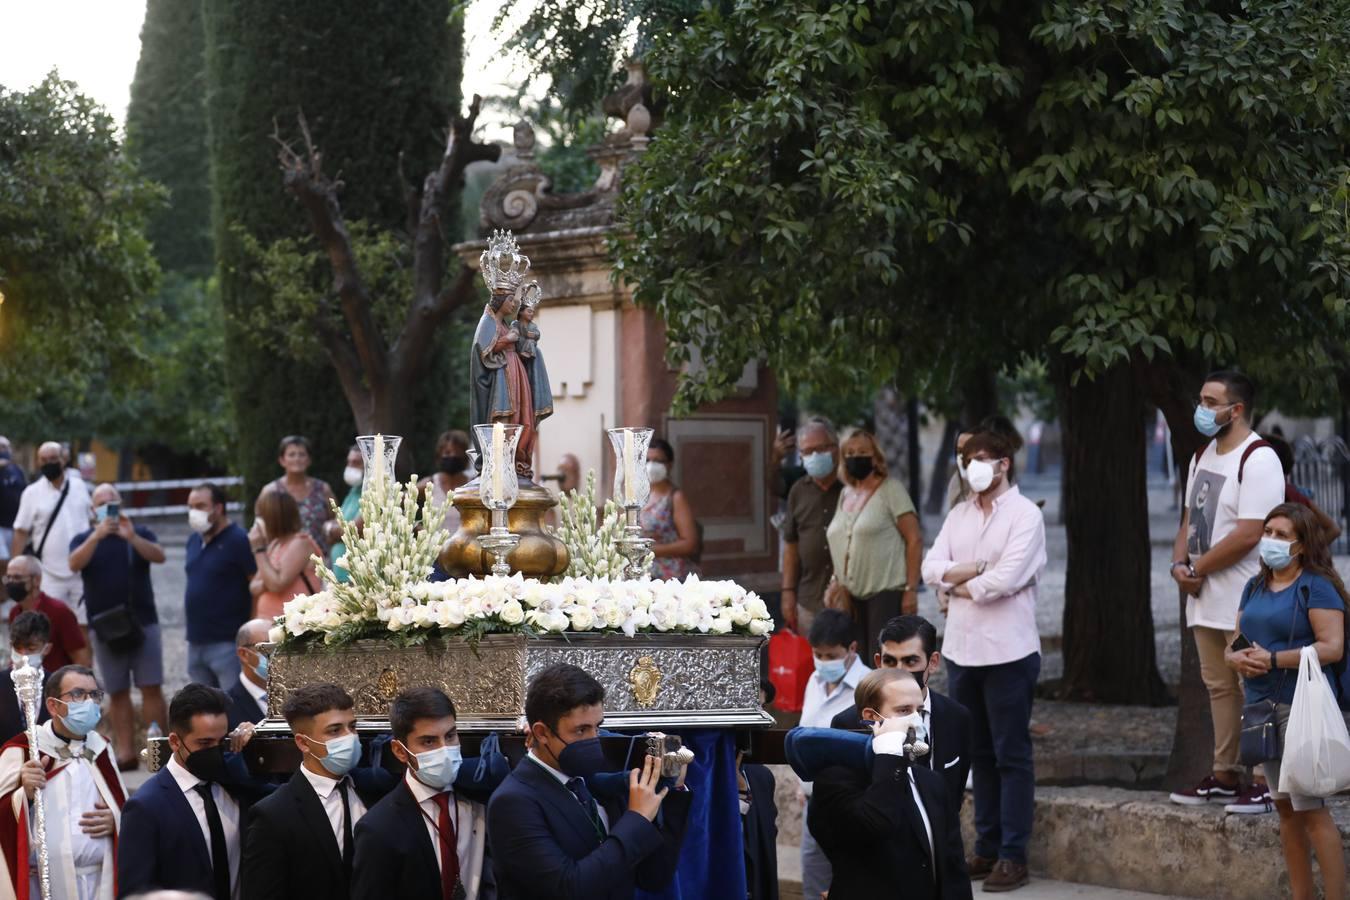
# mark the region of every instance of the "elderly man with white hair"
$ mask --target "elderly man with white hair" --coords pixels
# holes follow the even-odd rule
[[[843,486],[837,476],[839,457],[838,437],[833,425],[822,417],[812,417],[798,429],[797,442],[807,476],[794,483],[787,496],[787,511],[782,531],[784,545],[782,561],[782,612],[786,624],[802,634],[807,633],[816,613],[822,609],[825,589],[834,571],[826,537],[826,531],[836,511]]]
[[[40,560],[43,572],[42,588],[47,595],[64,603],[74,612],[81,626],[87,626],[87,615],[83,602],[83,582],[69,566],[69,549],[72,538],[88,527],[92,511],[90,494],[84,481],[65,465],[62,446],[50,440],[39,447],[38,460],[41,476],[24,490],[14,522],[11,556],[19,556],[31,542],[31,553]]]
[[[149,566],[165,561],[165,554],[153,531],[134,523],[122,510],[120,494],[112,484],[102,483],[93,490],[94,524],[72,538],[68,546],[70,567],[83,578],[85,603],[97,665],[111,698],[111,723],[118,767],[127,772],[139,765],[134,743],[135,713],[131,697],[132,680],[141,694],[143,724],[166,722],[167,710],[161,687],[163,680],[162,642]]]

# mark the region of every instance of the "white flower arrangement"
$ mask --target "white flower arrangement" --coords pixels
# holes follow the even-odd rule
[[[380,594],[373,615],[340,600],[334,590],[298,597],[286,603],[271,639],[279,641],[320,640],[331,645],[361,638],[395,636],[403,643],[417,643],[435,634],[475,638],[490,633],[558,634],[566,632],[621,632],[631,637],[639,632],[767,635],[774,628],[762,598],[731,581],[704,581],[692,575],[682,582],[644,579],[632,581],[567,577],[554,584],[515,575],[508,577],[469,578],[435,583],[419,582]]]
[[[561,495],[559,499],[559,528],[544,527],[547,532],[562,541],[569,551],[569,566],[564,574],[573,578],[606,578],[622,576],[627,562],[619,550],[619,541],[624,535],[624,510],[612,499],[607,500],[602,509],[597,510],[596,473],[588,469],[584,490],[574,489]],[[653,557],[649,551],[645,567],[650,568]]]

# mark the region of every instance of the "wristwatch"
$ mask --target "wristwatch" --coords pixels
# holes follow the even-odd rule
[[[1270,668],[1272,671],[1278,668],[1277,661],[1276,651],[1270,651]]]

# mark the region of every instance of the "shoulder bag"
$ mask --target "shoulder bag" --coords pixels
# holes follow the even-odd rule
[[[132,594],[135,582],[135,550],[128,541],[128,577],[129,581],[128,594],[123,605],[102,612],[90,618],[89,625],[98,639],[117,655],[128,655],[138,650],[144,641],[144,630],[135,617],[132,607]]]

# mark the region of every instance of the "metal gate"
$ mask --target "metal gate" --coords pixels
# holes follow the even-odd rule
[[[1350,510],[1350,449],[1338,435],[1318,441],[1306,436],[1298,439],[1295,444],[1295,461],[1292,477],[1294,484],[1307,495],[1331,518],[1341,525],[1341,535],[1331,546],[1332,553],[1343,554],[1350,550],[1350,521],[1346,518]]]

